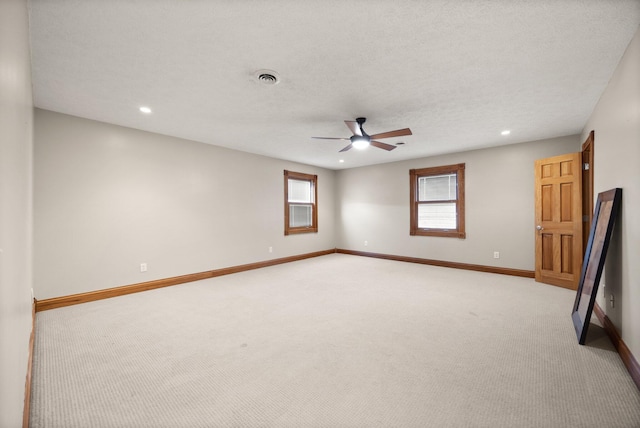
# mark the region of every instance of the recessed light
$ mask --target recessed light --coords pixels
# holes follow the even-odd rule
[[[145,106],[141,106],[139,109],[142,113],[146,114],[150,114],[152,111],[149,107]]]
[[[509,130],[503,130],[501,133],[501,135],[505,136],[510,134],[511,131]]]
[[[341,163],[344,163],[344,159],[341,159],[337,162]]]

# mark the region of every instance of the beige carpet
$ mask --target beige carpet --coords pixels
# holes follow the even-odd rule
[[[578,345],[570,315],[575,293],[528,279],[337,254],[147,292],[38,313],[31,407],[31,427],[569,427],[640,427],[640,394],[601,328],[592,325],[586,347]]]

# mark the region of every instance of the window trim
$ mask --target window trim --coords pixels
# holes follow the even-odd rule
[[[318,218],[317,175],[308,174],[284,170],[284,225],[285,223],[284,235],[307,233],[318,233]],[[312,188],[313,201],[311,202],[312,208],[312,226],[294,227],[290,227],[290,218],[289,214],[290,210],[290,205],[288,195],[288,180],[290,179],[308,181],[312,183],[313,190]]]
[[[466,239],[465,222],[465,188],[464,181],[465,163],[451,165],[414,169],[410,169],[410,235],[447,237],[456,237],[462,239]],[[457,177],[457,196],[456,200],[457,224],[457,229],[426,229],[418,227],[418,178],[428,176],[435,176],[455,173]]]

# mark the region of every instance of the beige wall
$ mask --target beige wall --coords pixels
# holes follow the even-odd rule
[[[31,236],[32,230],[31,181],[33,109],[31,85],[27,0],[3,0],[0,4],[0,427],[21,427],[27,368],[29,339],[31,328]]]
[[[339,171],[326,170],[42,110],[35,109],[35,247],[34,290],[38,300],[333,248],[340,248],[519,269],[533,270],[533,160],[579,150],[579,136],[575,136]],[[467,239],[409,236],[409,169],[466,162],[466,207]],[[283,172],[284,168],[319,175],[319,234],[283,236]],[[148,272],[140,273],[140,263],[148,263]],[[501,259],[493,259],[493,251],[500,251]]]
[[[623,189],[621,210],[607,256],[604,275],[600,285],[605,286],[599,295],[599,303],[614,324],[636,359],[640,358],[640,164],[640,29],[635,35],[587,123],[582,136],[584,141],[591,130],[595,131],[594,185],[596,194],[617,187]],[[610,295],[614,296],[614,307],[609,302]]]
[[[36,108],[35,119],[34,287],[37,300],[107,288],[334,248],[335,242],[334,171],[279,160],[42,110]],[[285,169],[318,175],[319,233],[284,236],[284,173]],[[148,272],[140,273],[140,263],[148,263]]]
[[[338,248],[490,266],[534,270],[534,160],[581,150],[578,135],[547,140],[406,161],[339,171],[337,176]],[[466,222],[466,239],[416,236],[409,236],[409,169],[453,164],[465,162]],[[500,251],[500,259],[493,259],[494,251]]]

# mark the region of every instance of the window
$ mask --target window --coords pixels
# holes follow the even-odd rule
[[[410,235],[435,236],[465,238],[464,193],[464,179],[465,163],[445,166],[410,170],[410,184],[411,206]]]
[[[284,170],[285,184],[285,235],[301,233],[312,233],[318,231],[317,218],[317,176]]]

